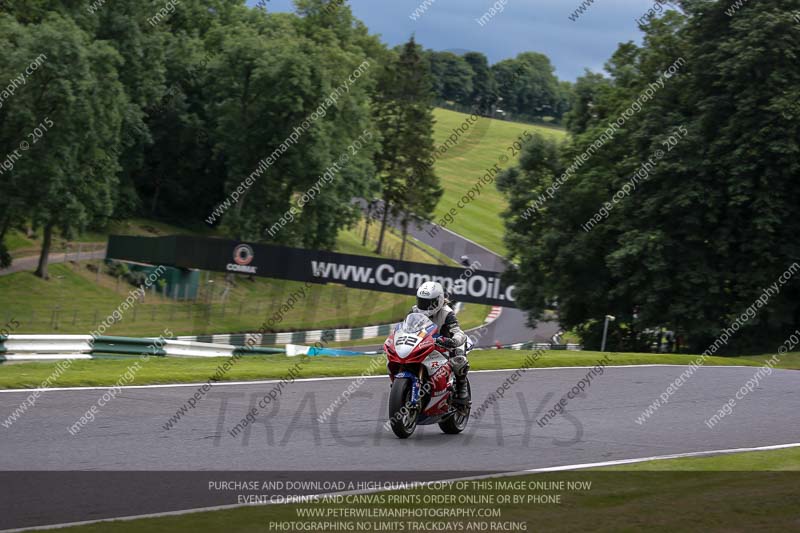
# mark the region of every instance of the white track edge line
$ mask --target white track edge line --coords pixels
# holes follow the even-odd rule
[[[202,386],[208,382],[200,382],[196,383],[157,384],[141,385],[128,385],[117,387],[112,385],[104,386],[37,388],[9,389],[0,389],[0,393],[45,392],[63,392],[74,391],[107,390],[113,388],[119,388],[124,390],[134,389],[177,388]],[[373,375],[367,376],[358,375],[354,376],[337,376],[294,379],[295,382],[308,382],[365,379],[387,378],[389,375]],[[260,385],[278,383],[283,379],[278,378],[270,380],[217,382],[211,385],[212,387],[242,385]],[[668,367],[682,367],[688,365],[660,363],[660,364],[624,365],[608,365],[603,368],[618,368],[622,369],[637,368]],[[536,367],[529,368],[525,371],[561,370],[578,369],[590,369],[596,366]],[[514,372],[520,370],[518,367],[509,369],[471,370],[469,374],[503,372]],[[720,365],[716,366],[707,366],[703,368],[760,368],[755,366],[739,365]]]

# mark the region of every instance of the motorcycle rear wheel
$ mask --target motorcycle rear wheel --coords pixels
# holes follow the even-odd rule
[[[391,388],[389,402],[389,419],[391,428],[395,435],[402,439],[410,437],[416,429],[419,411],[417,407],[410,408],[413,384],[411,380],[407,378],[398,378],[394,380]]]
[[[468,406],[456,411],[454,414],[438,424],[442,431],[447,434],[460,434],[466,427],[469,419],[471,408],[471,388],[468,378],[467,381],[467,393],[469,402]]]

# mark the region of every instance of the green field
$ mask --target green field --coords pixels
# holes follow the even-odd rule
[[[456,145],[438,158],[435,165],[436,174],[441,178],[445,193],[436,209],[436,222],[454,206],[458,210],[457,203],[468,190],[474,187],[487,170],[497,163],[502,170],[518,160],[518,154],[512,153],[508,148],[526,131],[558,139],[565,138],[565,132],[557,128],[509,122],[481,117],[457,140]],[[503,256],[506,251],[503,242],[504,230],[502,220],[499,215],[506,207],[506,201],[491,183],[481,189],[481,195],[457,214],[454,222],[445,227],[482,245]],[[440,146],[446,142],[453,129],[463,124],[468,115],[442,109],[435,109],[436,122],[434,136],[436,145]],[[502,157],[508,158],[503,162]]]
[[[83,262],[51,266],[51,280],[46,282],[26,272],[0,277],[0,319],[13,319],[22,323],[17,333],[59,333],[86,334],[114,310],[132,287],[102,273],[98,275]],[[279,306],[301,284],[272,280],[249,281],[237,276],[223,303],[220,297],[226,285],[223,275],[213,273],[196,303],[174,302],[156,295],[150,296],[108,333],[116,335],[160,335],[167,324],[176,335],[252,331],[258,328],[270,310]],[[564,133],[557,129],[482,118],[478,119],[447,153],[439,156],[435,166],[446,192],[436,211],[437,220],[454,205],[486,170],[507,154],[509,160],[499,165],[502,169],[517,159],[507,149],[526,130],[562,138]],[[291,314],[277,329],[281,331],[369,325],[399,320],[410,306],[413,298],[328,285],[313,287],[314,304]],[[493,185],[485,187],[479,198],[460,211],[449,228],[499,253],[504,253],[502,221],[498,215],[506,203]],[[111,223],[106,230],[85,233],[72,242],[55,236],[53,251],[67,251],[73,255],[80,247],[83,251],[102,246],[109,234],[155,236],[186,233],[214,235],[208,228],[186,229],[155,221],[136,219]],[[378,224],[371,225],[366,246],[362,245],[364,222],[339,234],[336,250],[346,253],[375,256]],[[38,255],[41,237],[38,233],[25,234],[13,229],[5,240],[15,258]],[[452,264],[452,258],[410,238],[403,258],[411,261]],[[437,144],[443,144],[453,129],[463,123],[467,115],[437,108],[435,138]],[[462,327],[479,326],[488,312],[488,306],[469,305],[462,316]],[[401,239],[395,232],[388,232],[383,257],[399,258]]]
[[[189,383],[206,381],[213,374],[223,358],[155,358],[148,359],[130,384]],[[531,366],[534,368],[592,366],[605,355],[611,356],[607,365],[632,365],[660,363],[682,365],[691,362],[696,356],[655,354],[601,354],[597,352],[581,352],[547,351]],[[113,384],[131,363],[132,359],[76,360],[53,386],[100,386]],[[279,355],[269,356],[248,356],[240,358],[222,380],[233,381],[257,380],[284,377],[299,359]],[[370,368],[371,356],[348,357],[306,357],[297,378],[344,376],[360,375]],[[35,388],[54,372],[56,362],[38,363],[3,364],[0,376],[0,388]],[[516,369],[522,366],[531,352],[512,350],[483,350],[470,353],[470,362],[472,370]],[[770,356],[765,355],[757,359],[709,357],[705,366],[732,365],[759,366]],[[789,354],[781,360],[780,367],[800,369],[800,353]],[[372,375],[385,375],[385,368],[381,367],[371,370]]]
[[[578,531],[597,531],[613,533],[621,531],[652,531],[669,533],[687,531],[796,531],[798,526],[797,493],[797,473],[800,469],[800,447],[765,452],[752,452],[683,459],[661,460],[608,468],[497,478],[470,483],[468,493],[474,495],[543,496],[560,494],[558,503],[501,503],[477,507],[500,509],[501,515],[497,522],[529,524],[525,531],[571,532]],[[410,508],[408,504],[310,502],[292,505],[261,505],[221,511],[201,512],[179,516],[110,522],[69,528],[65,530],[84,533],[181,532],[207,531],[232,532],[268,531],[268,524],[277,522],[306,523],[314,519],[299,516],[298,509]],[[501,482],[532,484],[581,483],[584,489],[539,490],[499,488]],[[409,491],[383,493],[387,499],[394,495],[418,495],[422,498],[448,494],[446,489],[423,488]],[[466,519],[439,520],[440,523],[463,524],[461,531],[469,531]],[[315,531],[334,533],[343,530],[324,528]],[[390,522],[386,519],[372,519],[374,524]],[[454,508],[467,508],[465,504],[455,504]],[[435,507],[430,504],[415,507]]]

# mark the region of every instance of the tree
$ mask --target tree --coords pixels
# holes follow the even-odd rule
[[[475,74],[467,61],[462,57],[450,52],[444,52],[428,51],[426,54],[430,63],[430,70],[432,78],[433,91],[440,100],[451,101],[464,105],[470,105],[472,101],[473,81]]]
[[[143,210],[153,217],[178,221],[202,222],[225,194],[224,187],[225,159],[215,152],[214,120],[206,106],[207,88],[210,84],[209,67],[216,54],[217,50],[207,50],[202,39],[181,34],[169,38],[165,54],[167,75],[164,92],[158,101],[144,109],[146,127],[153,142],[144,147],[141,168],[135,178],[137,196],[145,200]]]
[[[375,160],[382,186],[383,204],[382,222],[376,251],[381,254],[387,222],[392,215],[399,216],[403,233],[403,253],[409,223],[415,218],[429,219],[443,192],[432,168],[427,162],[433,155],[433,117],[431,103],[431,86],[430,75],[420,49],[412,37],[397,58],[385,67],[380,78],[375,103],[375,120],[382,139],[380,151]]]
[[[606,66],[611,79],[587,78],[575,90],[583,102],[569,118],[574,140],[562,148],[554,165],[555,149],[529,146],[519,168],[508,171],[499,181],[513,203],[506,215],[509,247],[520,268],[516,275],[521,303],[534,321],[550,298],[558,297],[562,325],[583,331],[586,346],[597,347],[605,313],[617,316],[610,346],[621,350],[646,348],[644,330],[666,327],[687,338],[689,350],[700,353],[716,342],[715,353],[739,353],[770,350],[800,325],[800,289],[793,270],[800,253],[796,238],[800,225],[793,212],[800,199],[799,125],[785,110],[799,97],[800,73],[789,58],[800,55],[800,30],[786,15],[792,2],[748,3],[733,17],[726,15],[727,5],[695,0],[682,2],[684,15],[673,10],[643,26],[643,45],[622,44]],[[552,177],[573,163],[636,101],[639,105],[600,150],[594,151],[533,217],[523,221],[520,215]],[[657,162],[629,194],[612,204],[612,198],[651,157]],[[749,318],[722,347],[716,339],[744,312]],[[781,279],[780,291],[754,313],[756,299]],[[587,231],[584,226],[607,201],[613,207]],[[658,87],[652,98],[640,99],[653,86]],[[528,195],[521,205],[513,195]]]
[[[505,110],[524,117],[539,118],[546,116],[553,116],[557,106],[559,89],[557,79],[554,74],[554,69],[548,57],[540,53],[526,52],[520,54],[515,58],[502,61],[492,66],[492,70],[498,86],[498,93],[502,100],[502,106]]]
[[[469,52],[463,56],[465,61],[469,64],[474,74],[472,81],[472,93],[470,97],[470,104],[479,114],[488,115],[497,101],[498,95],[497,96],[498,88],[493,72],[489,67],[488,60],[484,54],[476,52]]]
[[[565,114],[568,113],[571,107],[573,88],[573,84],[568,81],[559,81],[557,95],[553,109],[553,115],[552,115],[556,122],[561,122]]]
[[[48,258],[54,230],[59,229],[62,235],[69,236],[93,222],[107,218],[112,214],[114,189],[117,183],[116,174],[119,168],[109,153],[118,148],[123,117],[128,101],[117,73],[122,64],[120,55],[104,41],[94,41],[70,19],[52,13],[38,23],[12,29],[20,37],[11,46],[11,55],[16,58],[35,58],[41,54],[47,59],[27,81],[24,91],[14,97],[13,105],[9,105],[0,124],[3,139],[16,137],[16,145],[27,142],[29,147],[21,156],[12,171],[12,183],[25,184],[24,191],[17,189],[17,200],[21,199],[33,224],[44,229],[43,244],[36,274],[46,279],[48,275]],[[17,24],[4,17],[3,25],[13,27]]]
[[[14,99],[22,96],[24,86],[14,89],[16,93],[10,96],[4,95],[4,100],[0,106],[0,144],[3,148],[0,163],[0,226],[0,269],[11,265],[11,258],[4,243],[4,239],[10,229],[25,220],[25,207],[26,185],[12,169],[19,156],[20,131],[23,131],[25,118],[12,107]],[[0,80],[15,80],[31,62],[34,57],[28,57],[30,50],[26,47],[19,47],[18,42],[25,39],[24,28],[9,16],[0,16],[0,46],[5,52],[0,55]]]
[[[599,104],[602,89],[610,87],[609,80],[599,73],[593,73],[587,70],[584,75],[578,78],[572,90],[570,108],[565,117],[565,124],[569,132],[574,135],[578,135],[586,131],[590,124],[596,120],[603,112],[595,109]]]
[[[357,220],[359,211],[351,199],[373,188],[375,180],[371,160],[375,142],[369,140],[369,95],[374,62],[367,57],[359,29],[350,23],[350,34],[342,35],[338,28],[331,28],[326,16],[314,17],[323,2],[303,2],[310,19],[267,14],[259,10],[248,11],[235,25],[220,28],[211,39],[220,43],[221,51],[211,63],[207,115],[216,117],[212,137],[216,139],[216,150],[225,155],[227,171],[225,190],[228,195],[245,183],[245,191],[224,215],[223,229],[239,238],[299,243],[307,247],[330,248],[334,245],[338,231]],[[297,223],[280,224],[280,231],[267,231],[292,212]],[[298,201],[315,186],[325,188],[310,201]],[[358,149],[350,150],[360,136],[362,140]],[[348,14],[350,10],[340,10],[336,17]]]

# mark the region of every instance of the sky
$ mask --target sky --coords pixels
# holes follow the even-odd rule
[[[349,0],[354,15],[365,23],[372,34],[380,34],[384,42],[391,46],[403,43],[413,34],[422,46],[436,50],[475,51],[484,53],[491,63],[516,56],[519,52],[532,51],[544,53],[550,58],[560,79],[573,81],[588,68],[596,72],[602,71],[604,64],[621,42],[633,41],[640,42],[641,33],[638,29],[636,21],[650,9],[661,5],[655,0],[597,0],[574,21],[569,18],[583,0]],[[292,0],[269,0],[268,11],[294,11]],[[477,21],[495,4],[503,9],[481,25]],[[416,10],[422,14],[415,20],[411,19]],[[257,0],[248,0],[248,5],[255,5]]]

